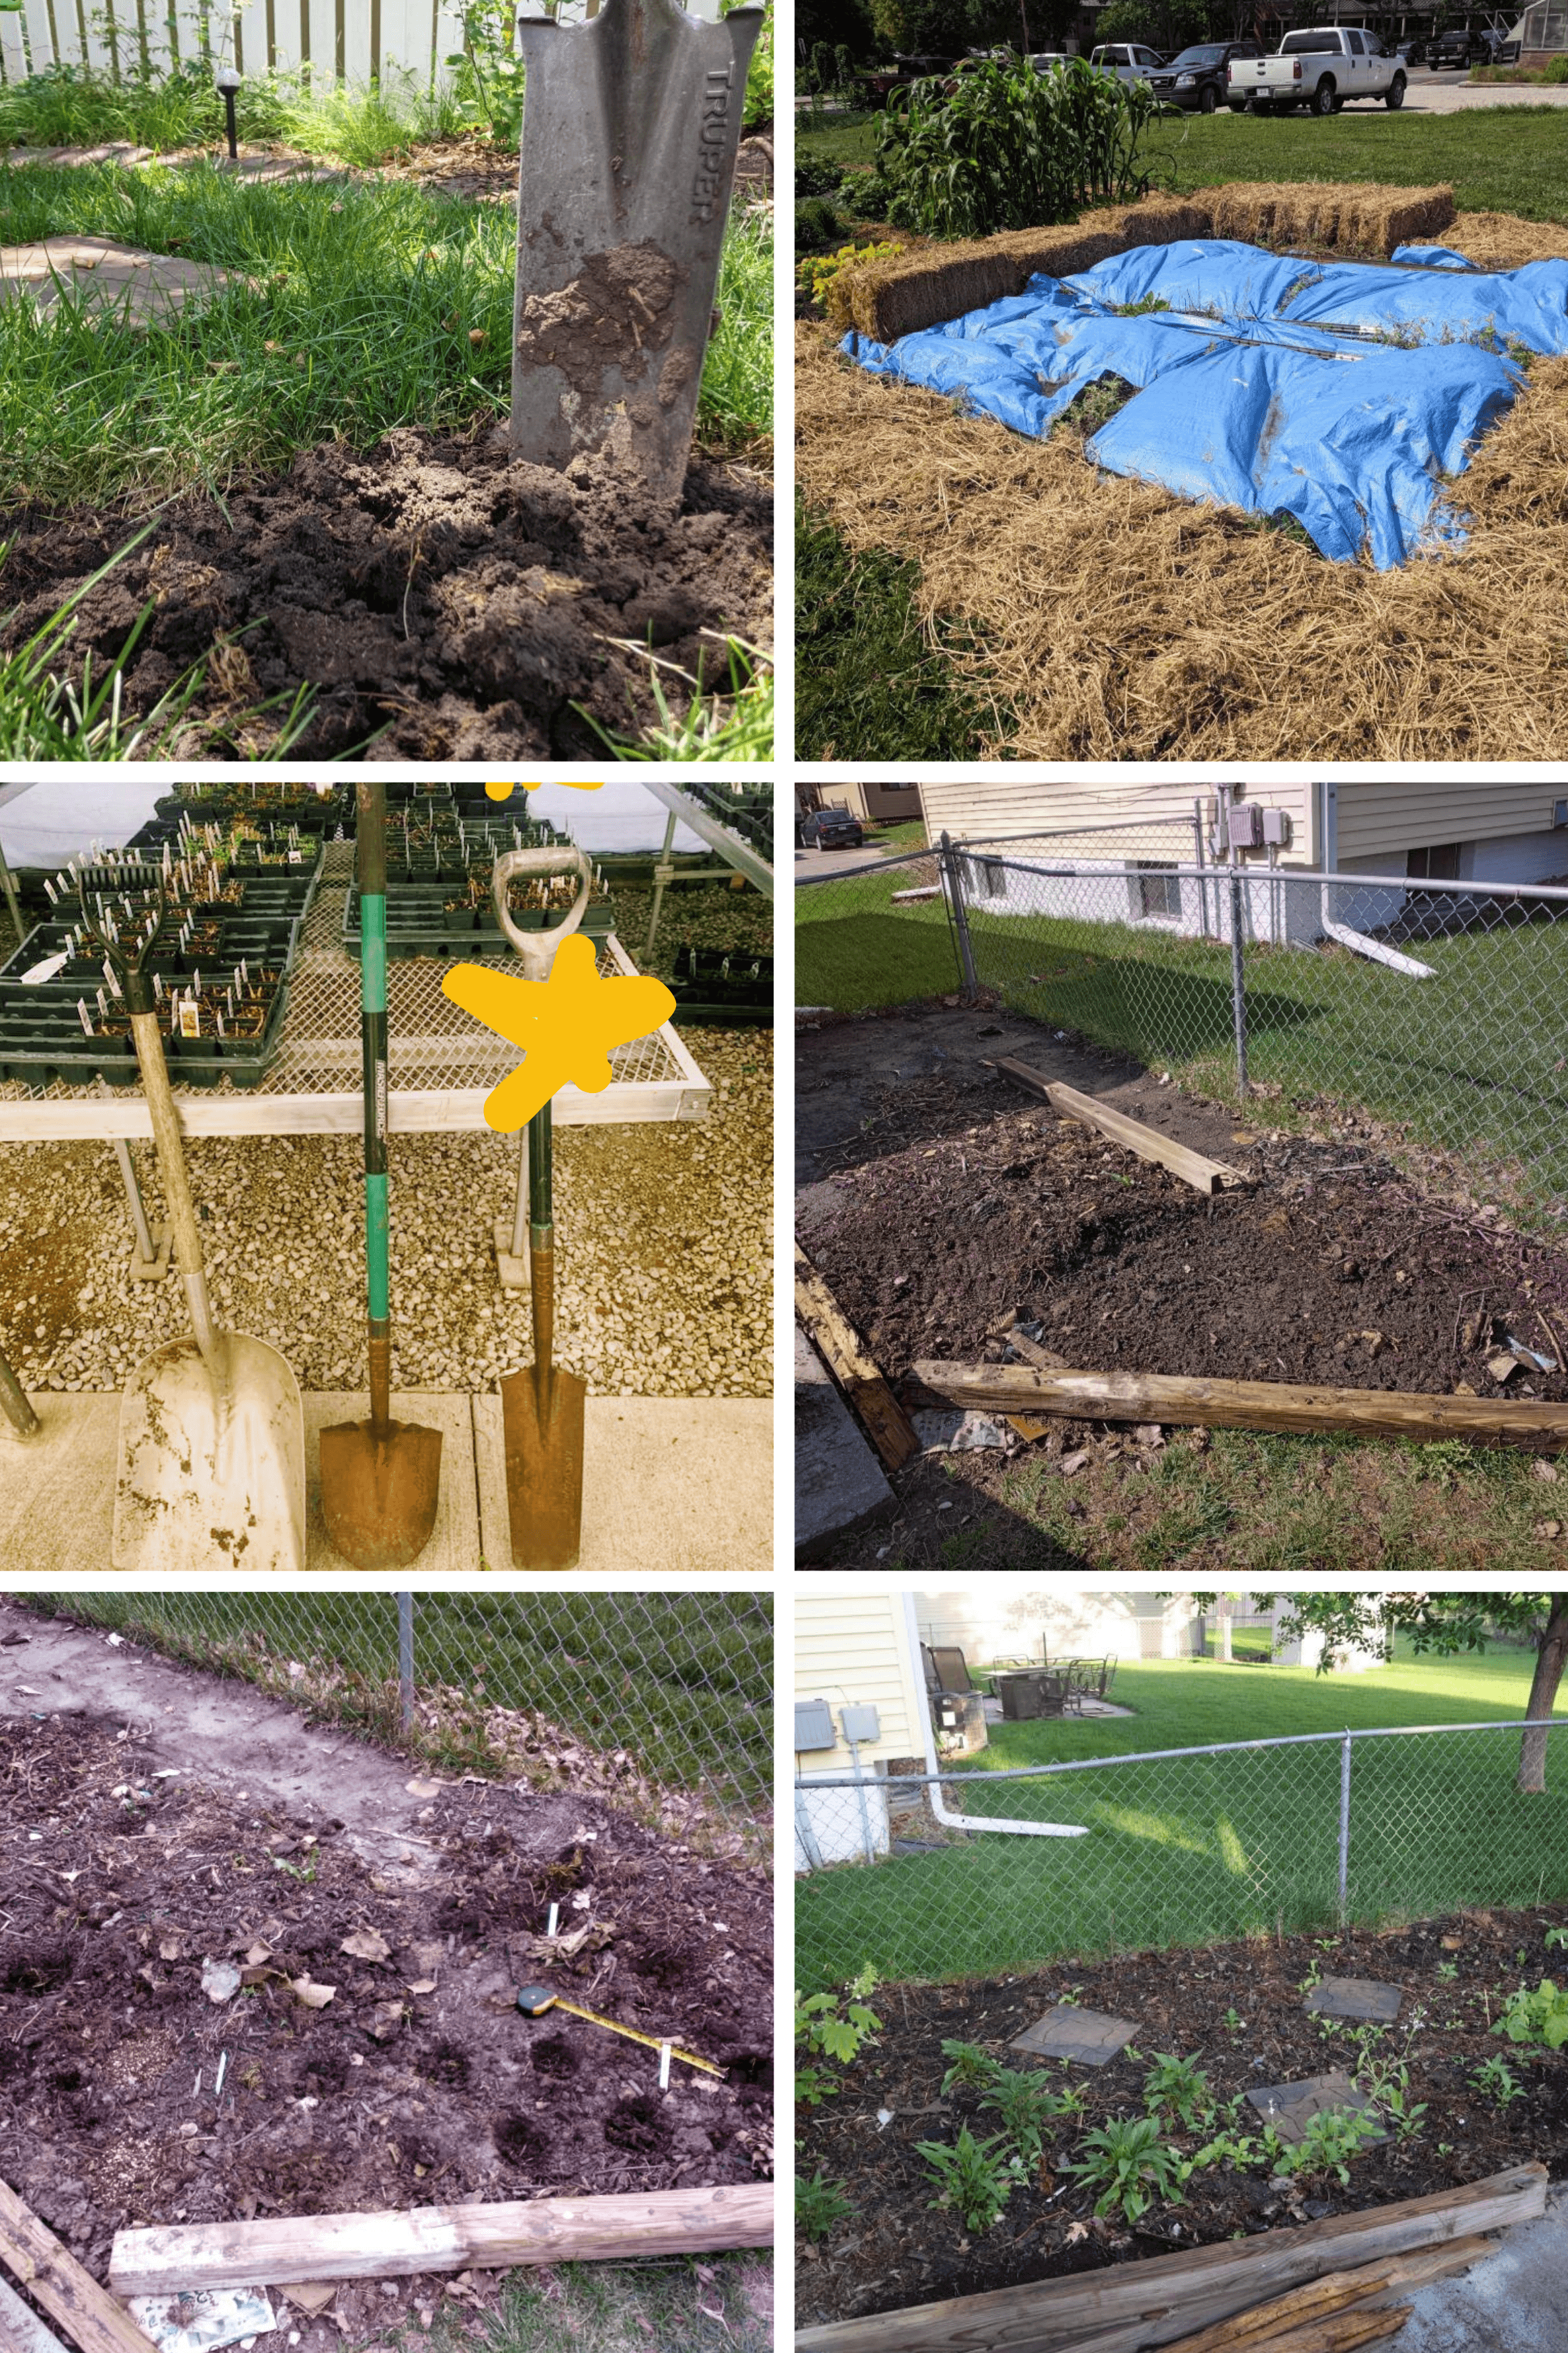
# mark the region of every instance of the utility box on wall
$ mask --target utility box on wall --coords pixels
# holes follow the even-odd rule
[[[1226,812],[1226,828],[1228,846],[1232,851],[1261,848],[1264,844],[1264,810],[1255,804],[1242,803],[1230,806]]]
[[[880,1737],[880,1725],[878,1711],[874,1705],[846,1705],[840,1709],[840,1727],[845,1742],[857,1744],[874,1743]]]
[[[797,1753],[833,1749],[837,1745],[837,1736],[831,1709],[826,1700],[795,1702],[795,1748]]]
[[[1270,807],[1262,811],[1264,846],[1284,848],[1289,847],[1292,839],[1292,825],[1289,814],[1283,809]]]

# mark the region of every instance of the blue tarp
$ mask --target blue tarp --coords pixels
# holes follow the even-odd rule
[[[1188,496],[1297,518],[1326,556],[1393,567],[1418,550],[1462,538],[1461,526],[1436,508],[1444,477],[1462,472],[1479,438],[1511,404],[1523,380],[1512,353],[1568,353],[1568,261],[1537,262],[1510,272],[1477,270],[1447,248],[1400,248],[1392,265],[1321,262],[1212,238],[1134,249],[1066,280],[1036,277],[1024,292],[886,346],[852,333],[843,346],[862,366],[944,393],[1026,435],[1041,438],[1077,396],[1098,380],[1119,377],[1138,390],[1086,447],[1094,463]]]

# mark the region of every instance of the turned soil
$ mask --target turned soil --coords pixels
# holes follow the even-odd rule
[[[1568,1265],[1522,1237],[1425,1205],[1386,1164],[1293,1138],[1266,1146],[1256,1131],[1229,1130],[1223,1155],[1253,1181],[1211,1198],[998,1080],[984,1097],[971,1086],[964,1102],[970,1124],[953,1133],[938,1101],[948,1083],[939,1077],[922,1084],[927,1135],[815,1185],[800,1208],[803,1240],[886,1375],[898,1378],[919,1358],[1000,1361],[999,1326],[1009,1314],[1044,1326],[1044,1343],[1075,1367],[1445,1393],[1466,1382],[1479,1396],[1501,1393],[1486,1363],[1509,1332],[1560,1360],[1568,1329]],[[1514,1370],[1505,1385],[1510,1398],[1568,1398],[1568,1376]]]
[[[101,2279],[114,2231],[125,2226],[725,2184],[767,2173],[771,2156],[771,1896],[767,1875],[706,1861],[593,1799],[479,1782],[431,1785],[416,1846],[393,1837],[374,1855],[341,1823],[218,1791],[193,1771],[164,1776],[139,1737],[107,1718],[0,1725],[0,2172]],[[658,2093],[657,2053],[561,2013],[529,2022],[511,2005],[516,1987],[531,1981],[722,2064],[722,2081],[676,2063],[668,2094]],[[216,2002],[201,1988],[205,1962],[234,1964],[242,1988]],[[377,2289],[354,2338],[398,2318]],[[542,1941],[550,1902],[560,1905],[560,1939]],[[309,2007],[295,1988],[334,1989],[323,2007]]]
[[[1568,2071],[1560,2053],[1512,2044],[1489,2028],[1515,1989],[1562,1970],[1545,1935],[1568,1914],[1562,1906],[1521,1913],[1484,1913],[1329,1939],[1295,1936],[1058,1965],[1032,1976],[948,1987],[880,1985],[871,1998],[884,2031],[844,2076],[840,2093],[801,2118],[801,2173],[840,2182],[855,2211],[817,2248],[803,2243],[797,2290],[802,2323],[848,2317],[1116,2263],[1450,2189],[1525,2161],[1542,2161],[1556,2178],[1568,2167]],[[1195,2056],[1220,2106],[1252,2088],[1357,2068],[1361,2055],[1348,2023],[1331,2034],[1303,2010],[1303,1983],[1313,1970],[1399,1984],[1406,1997],[1398,2021],[1367,2046],[1373,2063],[1408,2065],[1407,2107],[1427,2104],[1416,2130],[1364,2149],[1350,2162],[1348,2186],[1330,2175],[1273,2182],[1264,2163],[1242,2172],[1222,2164],[1192,2177],[1181,2205],[1156,2201],[1135,2229],[1093,2214],[1094,2192],[1061,2170],[1087,2130],[1143,2111],[1142,2079],[1156,2054]],[[1058,2090],[1069,2080],[1086,2094],[1082,2121],[1061,2126],[1035,2182],[1014,2192],[994,2229],[972,2235],[944,2209],[914,2145],[924,2139],[952,2143],[965,2121],[978,2138],[997,2128],[971,2090],[942,2096],[944,2038],[975,2043],[1005,2066],[1037,2066]],[[1007,2043],[1065,1995],[1075,1992],[1084,2005],[1137,2023],[1133,2044],[1101,2069],[1028,2060]],[[1473,2071],[1500,2054],[1522,2094],[1503,2105],[1473,2086]],[[1177,2126],[1166,2135],[1187,2155],[1210,2136]],[[1246,2107],[1236,2129],[1249,2133],[1258,2119]]]
[[[84,598],[70,658],[77,670],[89,650],[98,670],[122,651],[143,608],[154,607],[129,670],[126,706],[142,714],[198,659],[210,659],[209,684],[193,712],[193,738],[237,754],[265,751],[272,723],[243,718],[257,703],[312,688],[315,717],[293,756],[339,757],[364,744],[373,759],[586,755],[603,744],[582,712],[623,736],[658,719],[647,649],[715,690],[730,683],[723,635],[771,644],[772,489],[748,467],[693,457],[681,511],[668,521],[637,521],[623,487],[579,459],[565,474],[509,460],[502,427],[461,438],[399,427],[366,455],[331,445],[300,456],[287,473],[213,497],[195,493],[161,511],[149,538]],[[125,509],[56,512],[35,507],[0,520],[15,615],[0,637],[0,649],[19,644],[135,534],[141,518]],[[691,687],[662,670],[669,702],[682,709]]]

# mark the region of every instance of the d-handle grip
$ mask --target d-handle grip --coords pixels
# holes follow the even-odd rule
[[[496,860],[492,881],[493,900],[498,922],[523,965],[527,978],[542,982],[548,979],[556,952],[563,939],[579,928],[588,903],[592,884],[592,864],[584,851],[571,845],[503,851]],[[509,881],[519,875],[542,875],[576,872],[579,885],[574,902],[561,923],[539,931],[524,932],[512,920],[507,902]]]

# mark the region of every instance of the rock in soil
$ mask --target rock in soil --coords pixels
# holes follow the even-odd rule
[[[90,651],[99,669],[121,652],[145,607],[155,606],[127,679],[126,710],[142,714],[221,638],[247,633],[222,651],[192,715],[191,744],[226,741],[252,754],[267,748],[268,721],[239,724],[247,709],[307,684],[316,691],[314,715],[293,756],[441,760],[592,755],[604,747],[575,705],[622,735],[658,719],[647,652],[703,680],[727,683],[726,632],[764,648],[771,643],[772,493],[749,468],[693,457],[681,511],[669,519],[638,517],[619,484],[582,458],[563,473],[509,460],[504,430],[486,426],[462,438],[402,427],[363,456],[331,444],[299,456],[286,473],[229,489],[223,501],[194,492],[161,512],[153,535],[83,599],[72,644],[73,662]],[[124,509],[58,512],[33,507],[3,519],[13,617],[0,635],[0,650],[19,646],[133,536],[138,518]],[[678,708],[690,691],[667,670],[659,674]]]
[[[0,1725],[5,1830],[0,1864],[0,2172],[101,2280],[120,2227],[722,2184],[766,2173],[771,2145],[771,1885],[765,1871],[711,1862],[590,1798],[492,1784],[447,1785],[420,1818],[420,1839],[368,1850],[331,1819],[290,1816],[187,1772],[165,1778],[140,1741],[111,1720],[77,1717]],[[723,2064],[722,2082],[677,2063],[661,2094],[656,2053],[563,2014],[528,2022],[512,2007],[517,1985],[543,1978],[563,1995]],[[441,2282],[391,2284],[353,2340],[399,2319],[395,2295],[426,2303],[446,2292]],[[577,1944],[570,1958],[538,1950],[552,1900]],[[237,1966],[242,1989],[219,2001],[202,1990],[205,1963]],[[294,1989],[305,1983],[331,1996],[317,2007]]]

